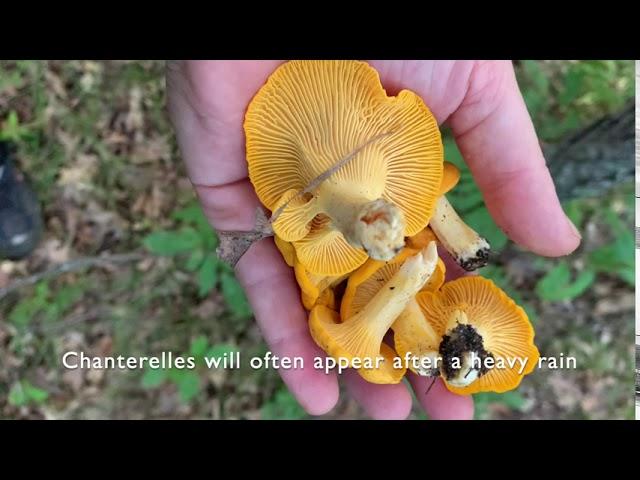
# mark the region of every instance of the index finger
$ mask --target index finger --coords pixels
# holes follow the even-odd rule
[[[569,255],[579,245],[581,237],[576,228],[564,213],[559,201],[532,122],[521,94],[510,62],[479,62],[470,76],[468,89],[464,100],[449,121],[461,152],[483,194],[488,210],[496,222],[511,239],[538,254],[549,256]]]

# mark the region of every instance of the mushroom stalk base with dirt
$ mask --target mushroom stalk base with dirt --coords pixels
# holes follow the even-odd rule
[[[380,289],[363,310],[341,323],[335,323],[329,314],[330,310],[320,304],[312,310],[309,323],[311,334],[318,345],[335,358],[344,358],[350,361],[357,357],[361,361],[374,361],[380,354],[380,346],[389,328],[430,277],[436,266],[438,258],[435,242],[431,242],[427,247],[407,260],[388,282]]]
[[[455,310],[448,321],[447,332],[443,337],[438,351],[442,357],[441,371],[443,376],[450,385],[461,388],[469,385],[486,373],[488,369],[485,362],[488,357],[493,357],[484,347],[483,338],[469,322],[467,315],[463,311]]]
[[[487,264],[490,251],[489,243],[463,221],[444,195],[437,200],[435,210],[429,224],[438,239],[461,267],[467,271],[473,271]]]

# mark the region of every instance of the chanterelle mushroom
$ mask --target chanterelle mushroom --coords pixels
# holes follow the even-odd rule
[[[487,264],[490,248],[489,243],[462,220],[453,208],[445,196],[458,182],[460,178],[460,170],[454,165],[445,161],[443,176],[435,211],[430,221],[429,226],[445,249],[449,252],[460,266],[468,271],[472,271]]]
[[[502,393],[517,387],[525,375],[533,371],[538,361],[539,353],[534,343],[534,331],[524,310],[520,307],[490,280],[477,276],[469,276],[446,283],[440,290],[432,292],[426,291],[418,293],[416,299],[425,318],[441,339],[438,349],[441,360],[440,370],[448,389],[458,394],[471,394],[486,391]]]
[[[411,91],[403,90],[396,96],[387,96],[376,71],[363,61],[292,61],[284,64],[274,72],[249,105],[245,119],[246,146],[249,176],[262,203],[274,213],[273,230],[282,240],[292,242],[299,260],[309,272],[321,275],[341,275],[353,271],[369,258],[389,261],[404,245],[404,238],[416,234],[426,226],[433,212],[443,174],[443,148],[436,120],[420,98]]]
[[[462,268],[469,272],[486,265],[489,257],[490,249],[489,243],[461,219],[444,194],[438,198],[433,216],[430,221],[429,225],[440,242]]]
[[[406,259],[400,268],[372,297],[360,311],[338,323],[340,315],[322,305],[316,305],[311,312],[309,322],[310,331],[317,344],[333,357],[337,359],[342,358],[351,362],[358,358],[359,362],[378,358],[381,353],[383,338],[395,320],[431,276],[436,266],[438,259],[435,243],[433,241],[429,246]]]
[[[438,346],[440,342],[440,337],[426,320],[414,298],[412,298],[390,327],[394,333],[394,343],[395,349],[402,361],[402,365],[421,375],[433,375],[438,355]],[[341,316],[347,319],[364,309],[373,296],[381,289],[398,270],[406,259],[415,254],[416,250],[405,248],[398,256],[386,263],[369,260],[350,276],[341,304]],[[439,258],[436,267],[427,282],[420,289],[424,291],[430,291],[437,290],[444,283],[445,275],[445,265]]]

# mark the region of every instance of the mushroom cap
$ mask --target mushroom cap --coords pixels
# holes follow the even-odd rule
[[[293,241],[300,260],[310,272],[336,276],[352,271],[367,260],[366,252],[347,243],[341,232],[335,230],[329,221],[309,221],[308,215],[315,213],[322,214],[321,196],[340,191],[341,196],[372,200],[381,198],[397,206],[405,219],[405,236],[411,236],[424,228],[432,214],[441,184],[443,169],[443,148],[437,122],[420,97],[407,89],[394,96],[388,96],[382,86],[377,71],[363,61],[291,61],[282,65],[274,72],[249,105],[244,124],[249,177],[261,202],[272,211],[280,199],[290,190],[301,192],[315,179],[367,142],[376,139],[357,152],[349,162],[334,172],[306,197],[292,202],[283,211],[291,221],[273,227],[283,239]]]
[[[439,242],[435,234],[431,228],[427,226],[422,230],[415,235],[408,237],[406,243],[407,247],[415,249],[419,249],[423,248],[428,245],[432,241]]]
[[[425,290],[417,294],[416,299],[425,317],[441,337],[445,335],[448,322],[456,311],[464,312],[470,324],[482,338],[484,348],[493,355],[497,365],[499,357],[506,361],[511,358],[521,358],[528,361],[522,374],[518,374],[519,364],[517,361],[513,368],[491,368],[488,372],[466,387],[454,387],[445,381],[447,388],[454,393],[466,395],[481,392],[491,391],[501,393],[514,389],[519,385],[523,377],[534,370],[539,358],[539,352],[534,343],[534,331],[525,311],[490,280],[479,276],[467,276],[445,283],[440,290],[431,292]]]
[[[316,303],[321,303],[332,309],[335,305],[335,297],[331,288],[341,282],[347,276],[330,276],[311,274],[306,269],[296,258],[294,264],[294,271],[296,279],[301,291],[301,297],[303,305],[307,310],[311,310]],[[327,293],[328,290],[332,293]]]
[[[318,328],[322,323],[327,324],[335,324],[342,323],[339,314],[335,311],[322,304],[316,304],[312,310],[310,316],[310,330],[313,337],[317,344],[326,352],[335,359],[344,358],[350,361],[354,360],[353,355],[339,345],[332,337],[329,330],[325,328]],[[400,368],[394,368],[394,361],[397,356],[396,352],[389,346],[383,343],[380,345],[380,354],[384,359],[378,368],[358,368],[357,371],[364,379],[371,383],[382,384],[395,384],[400,382],[406,372],[404,365]],[[359,361],[363,362],[366,360],[359,357]],[[375,359],[369,359],[369,361],[375,362]]]
[[[294,267],[295,263],[295,250],[292,244],[283,240],[278,236],[274,234],[274,242],[281,254],[286,263],[290,267]]]
[[[455,187],[458,183],[460,179],[461,174],[459,169],[453,163],[444,161],[443,175],[439,193],[440,196],[446,194]]]
[[[379,261],[371,259],[367,260],[364,265],[350,275],[342,300],[340,314],[344,321],[361,311],[371,299],[399,269],[405,260],[419,252],[421,249],[405,248],[398,255],[388,262]],[[446,270],[443,261],[439,258],[436,267],[433,273],[421,290],[437,290],[444,282]],[[426,247],[427,243],[422,248]]]
[[[394,365],[395,360],[398,356],[393,348],[385,343],[381,343],[380,354],[383,360],[378,368],[367,368],[363,367],[358,369],[360,376],[370,383],[379,384],[396,384],[400,382],[406,373],[406,367],[400,361],[401,368],[395,368]]]

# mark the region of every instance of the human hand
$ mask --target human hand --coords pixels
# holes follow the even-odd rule
[[[404,88],[421,96],[440,124],[447,123],[452,129],[461,152],[483,194],[488,210],[498,225],[512,240],[535,253],[546,256],[560,256],[572,252],[580,243],[580,235],[562,210],[529,115],[519,90],[511,63],[494,61],[370,61],[378,71],[383,85],[391,96]],[[215,229],[247,231],[253,229],[256,209],[261,206],[247,175],[243,121],[247,105],[281,61],[186,61],[169,63],[167,69],[169,111],[189,175],[208,219]],[[272,352],[281,357],[303,357],[305,365],[313,365],[313,357],[325,355],[314,343],[308,331],[307,315],[301,304],[298,288],[292,270],[286,265],[270,237],[253,245],[236,265],[236,273],[253,308],[257,322]],[[347,389],[372,418],[401,420],[410,414],[412,399],[406,384],[376,385],[368,383],[352,370],[343,375]],[[280,370],[284,382],[308,413],[318,415],[328,412],[338,400],[337,375],[309,368]],[[472,397],[454,395],[438,380],[426,395],[432,380],[409,373],[409,382],[422,406],[431,418],[468,419],[473,417]]]

